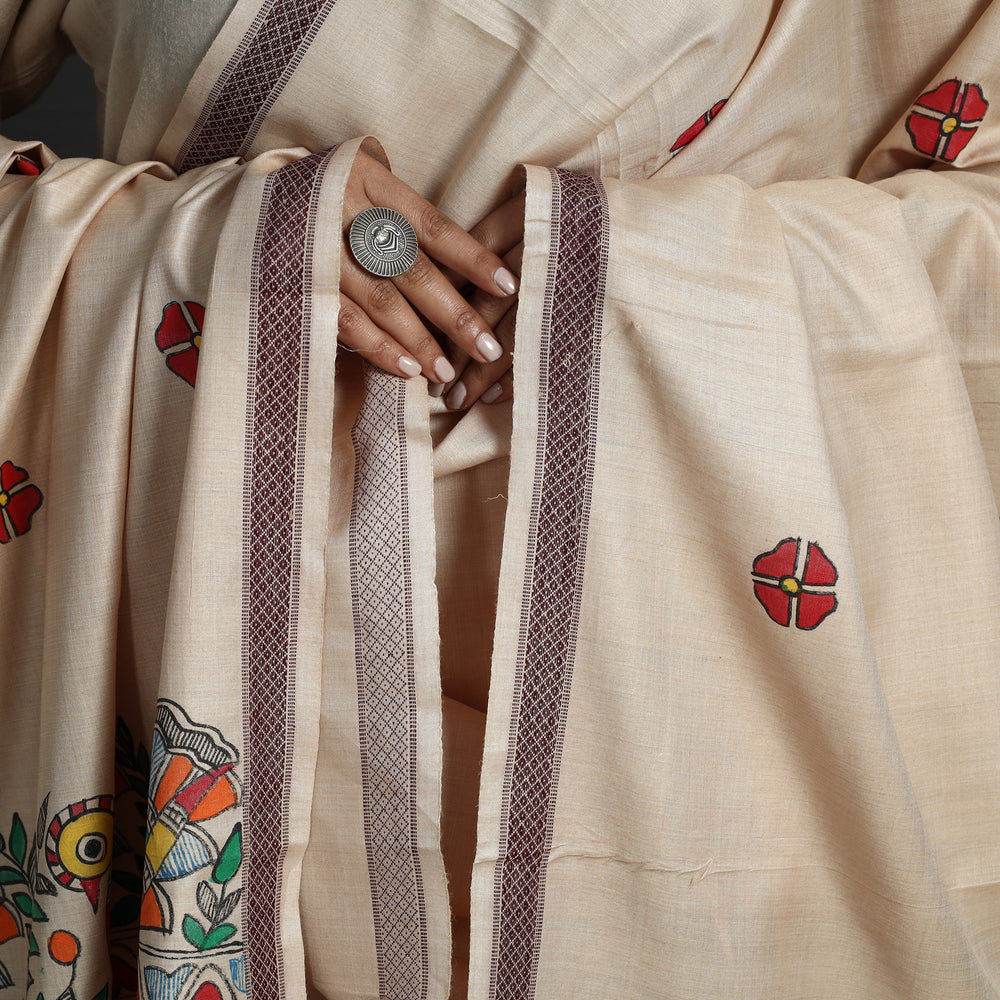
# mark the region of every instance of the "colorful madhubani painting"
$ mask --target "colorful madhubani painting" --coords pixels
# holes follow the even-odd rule
[[[55,808],[46,795],[32,827],[15,811],[0,839],[0,1000],[116,1000],[137,995],[145,1000],[235,1000],[247,991],[239,925],[243,850],[240,812],[239,752],[216,728],[195,722],[178,703],[165,700],[158,703],[151,750],[136,742],[126,724],[119,719],[116,735],[115,793],[93,795]]]

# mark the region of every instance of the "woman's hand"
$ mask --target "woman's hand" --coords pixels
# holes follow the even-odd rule
[[[415,229],[420,250],[413,266],[400,276],[390,279],[373,276],[358,265],[346,244],[342,256],[339,340],[348,348],[358,352],[383,371],[407,377],[423,374],[433,383],[449,383],[456,377],[454,368],[424,320],[447,337],[459,357],[468,356],[485,365],[499,360],[504,353],[488,322],[439,269],[438,264],[470,282],[485,295],[483,301],[512,301],[517,289],[516,278],[500,257],[430,204],[375,159],[359,151],[348,181],[344,203],[345,230],[362,210],[381,205],[401,213]]]
[[[509,399],[512,394],[512,370],[514,334],[517,305],[517,297],[500,297],[478,289],[470,296],[470,305],[489,323],[503,352],[497,360],[481,361],[453,348],[449,355],[456,369],[456,379],[451,383],[440,388],[450,409],[468,408],[477,400],[492,403]],[[525,193],[519,190],[475,226],[469,233],[483,246],[503,257],[508,268],[520,276],[524,230]]]

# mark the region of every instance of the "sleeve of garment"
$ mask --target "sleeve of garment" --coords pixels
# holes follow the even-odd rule
[[[582,602],[580,648],[599,649],[604,636],[616,636],[615,659],[575,668],[570,731],[628,701],[621,688],[645,693],[606,739],[593,724],[586,759],[563,758],[560,796],[580,797],[555,824],[562,843],[615,842],[614,830],[587,829],[587,788],[612,796],[629,781],[619,734],[631,732],[639,756],[663,733],[698,764],[696,785],[674,786],[660,756],[648,768],[664,776],[657,797],[672,828],[629,837],[638,858],[665,852],[664,844],[702,843],[708,866],[742,872],[783,865],[802,874],[797,889],[805,900],[812,865],[843,872],[896,908],[902,949],[919,906],[939,907],[987,996],[1000,991],[1000,762],[995,731],[1000,692],[1000,534],[990,474],[998,481],[997,410],[1000,399],[1000,125],[987,101],[1000,94],[995,54],[1000,8],[994,3],[887,140],[905,163],[934,135],[922,167],[883,176],[794,180],[753,188],[734,176],[672,176],[631,182],[604,178],[605,208],[589,180],[530,167],[523,288],[555,288],[535,308],[521,292],[516,391],[544,401],[586,361],[588,348],[530,347],[522,328],[588,327],[587,302],[598,303],[600,415],[594,442],[587,573],[601,574],[602,599]],[[771,840],[734,805],[742,799],[781,836]],[[826,816],[824,832],[800,823],[808,799]],[[734,803],[722,828],[710,826],[722,802]],[[960,156],[946,141],[964,128]],[[926,989],[938,973],[913,972]]]

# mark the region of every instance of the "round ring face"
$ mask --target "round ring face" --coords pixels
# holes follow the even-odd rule
[[[376,207],[361,211],[350,227],[349,242],[354,257],[365,270],[380,277],[397,277],[409,269],[416,259],[418,247],[416,235],[411,225],[402,215],[388,208]]]

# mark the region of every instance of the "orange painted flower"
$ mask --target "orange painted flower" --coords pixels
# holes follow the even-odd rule
[[[80,942],[73,934],[64,930],[57,930],[50,935],[48,941],[48,951],[53,960],[62,965],[72,965],[76,960],[80,951]]]
[[[12,912],[8,909],[6,904],[0,902],[0,944],[19,936],[21,932],[20,926],[18,921]]]

